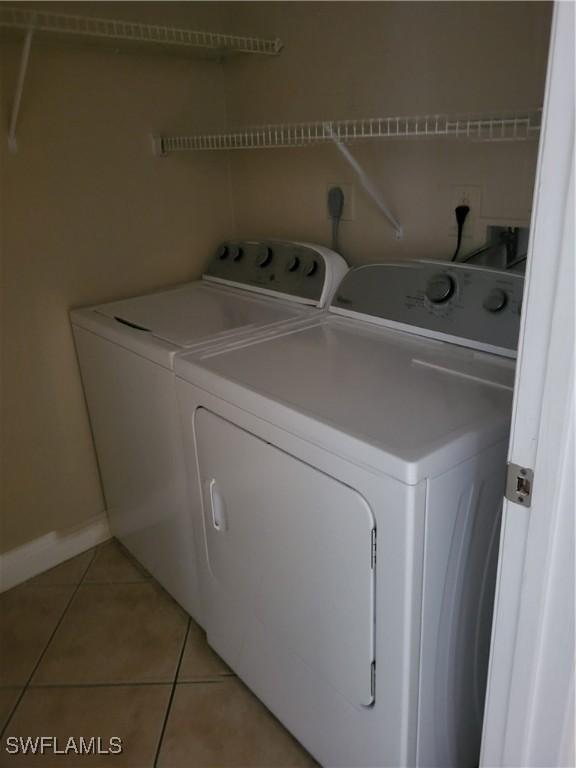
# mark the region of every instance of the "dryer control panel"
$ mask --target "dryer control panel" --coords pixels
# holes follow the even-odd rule
[[[342,314],[362,315],[364,319],[471,347],[514,357],[517,349],[524,280],[521,274],[458,263],[423,261],[408,261],[404,263],[383,263],[355,268],[348,272],[336,293],[331,306],[331,311]]]
[[[347,270],[347,266],[340,255],[321,246],[297,242],[268,240],[264,241],[227,241],[220,245],[203,276],[204,279],[265,293],[281,294],[295,300],[320,306],[329,301],[335,288]]]

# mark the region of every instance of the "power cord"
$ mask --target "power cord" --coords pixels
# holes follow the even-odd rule
[[[341,188],[336,186],[329,189],[327,202],[329,215],[332,221],[332,249],[335,251],[339,251],[339,242],[338,238],[339,226],[342,215],[344,204],[344,194]]]
[[[470,211],[470,207],[466,205],[460,205],[455,208],[455,213],[457,224],[458,229],[457,240],[457,244],[456,249],[452,257],[451,261],[454,262],[460,250],[464,223],[468,214]]]

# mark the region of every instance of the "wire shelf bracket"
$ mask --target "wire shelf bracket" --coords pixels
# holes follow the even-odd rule
[[[403,227],[390,210],[385,201],[381,192],[365,170],[362,167],[344,143],[336,138],[329,127],[332,139],[346,161],[353,169],[361,185],[383,215],[394,229],[397,240],[402,240],[404,235]]]
[[[17,151],[17,145],[16,132],[25,79],[28,67],[31,47],[34,31],[32,27],[29,27],[26,32],[25,40],[23,44],[16,87],[9,126],[8,137],[8,146],[10,153],[15,154]]]
[[[376,139],[440,137],[486,141],[518,141],[538,138],[540,130],[541,109],[522,112],[481,115],[450,116],[441,114],[406,117],[389,117],[267,125],[223,133],[167,136],[154,137],[157,154],[163,155],[185,151],[211,151],[302,147],[335,141],[346,144],[362,140]]]

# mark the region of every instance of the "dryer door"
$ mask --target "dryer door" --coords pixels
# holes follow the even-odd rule
[[[374,569],[373,565],[374,517],[365,499],[351,488],[203,408],[196,413],[196,433],[203,498],[205,538],[210,580],[217,583],[209,599],[223,598],[216,631],[222,633],[222,609],[229,622],[229,633],[238,633],[238,623],[247,628],[237,636],[237,647],[249,642],[248,634],[258,627],[277,640],[276,647],[297,656],[307,668],[323,676],[354,705],[370,705],[373,700],[374,624]],[[207,629],[210,640],[212,627],[208,616]]]

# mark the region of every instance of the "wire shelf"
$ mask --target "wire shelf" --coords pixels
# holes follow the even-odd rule
[[[183,151],[201,151],[257,149],[299,147],[335,141],[347,143],[369,139],[409,137],[450,137],[486,141],[508,141],[525,140],[539,137],[541,114],[540,110],[513,114],[462,116],[433,115],[406,117],[394,117],[270,125],[251,128],[226,133],[183,136],[163,136],[157,138],[157,146],[161,154]]]
[[[0,28],[28,30],[33,29],[35,33],[52,33],[60,35],[71,35],[84,38],[105,39],[192,49],[206,49],[221,53],[232,52],[267,55],[277,55],[283,47],[280,40],[240,36],[124,21],[80,16],[0,6]]]

